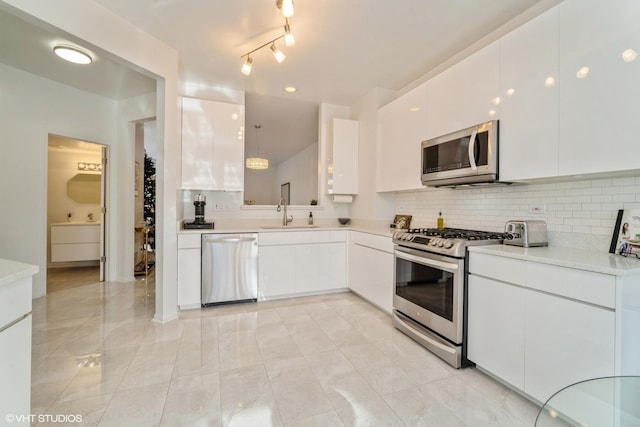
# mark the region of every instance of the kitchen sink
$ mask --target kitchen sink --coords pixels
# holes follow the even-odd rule
[[[284,226],[282,225],[277,225],[275,226],[260,226],[260,228],[265,229],[301,229],[316,228],[319,226],[315,225],[297,225],[299,226],[291,225]]]

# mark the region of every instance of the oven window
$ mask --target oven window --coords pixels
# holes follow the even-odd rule
[[[453,308],[454,274],[431,267],[409,261],[396,257],[396,270],[395,291],[396,295],[417,305],[433,313],[450,321],[453,321]]]

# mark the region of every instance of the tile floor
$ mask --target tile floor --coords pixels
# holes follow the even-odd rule
[[[32,414],[82,414],[83,426],[436,426],[503,426],[514,427],[533,426],[538,407],[474,369],[455,370],[393,328],[389,316],[353,294],[345,293],[186,311],[175,321],[160,325],[151,321],[154,310],[153,282],[138,281],[134,283],[95,283],[54,292],[33,302]]]

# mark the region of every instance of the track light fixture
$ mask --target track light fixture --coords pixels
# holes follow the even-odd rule
[[[249,76],[251,72],[252,64],[253,60],[252,59],[248,54],[247,57],[241,69],[242,74]]]
[[[285,33],[284,38],[285,44],[288,48],[295,45],[295,39],[292,32],[291,31],[288,19],[284,20],[286,21],[284,28]]]
[[[272,43],[270,47],[271,51],[272,51],[275,58],[278,63],[282,63],[286,58],[286,56],[276,47],[275,43]]]
[[[277,0],[276,3],[277,7],[281,10],[282,16],[286,18],[290,18],[294,15],[293,0]]]
[[[240,58],[246,58],[241,68],[241,73],[247,76],[251,74],[253,60],[251,54],[267,46],[269,46],[277,62],[282,63],[286,58],[285,54],[279,50],[275,43],[277,41],[283,38],[287,47],[295,46],[295,41],[289,22],[288,18],[293,16],[293,4],[292,0],[277,0],[276,5],[282,12],[285,19],[284,32],[281,36],[277,37],[258,47],[240,56]]]

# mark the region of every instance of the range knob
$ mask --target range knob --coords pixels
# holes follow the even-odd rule
[[[432,239],[430,242],[431,246],[437,246],[438,242],[438,239]]]
[[[444,245],[444,244],[443,240],[439,240],[438,245],[438,247],[442,248]]]
[[[451,240],[447,239],[444,244],[444,247],[447,249],[449,249],[453,247],[453,242]]]

